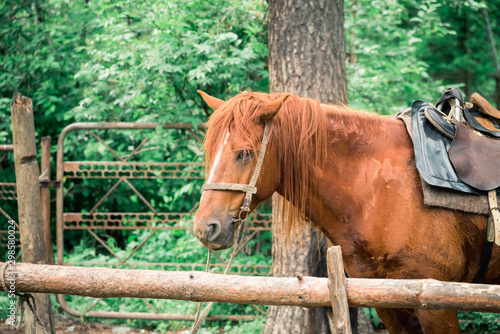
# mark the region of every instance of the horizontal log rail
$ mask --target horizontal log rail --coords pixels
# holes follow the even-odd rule
[[[11,143],[10,145],[0,145],[0,152],[13,152],[14,147]]]
[[[15,288],[17,292],[50,293],[86,296],[99,298],[124,297],[169,299],[199,301],[210,301],[241,304],[288,305],[308,307],[331,306],[327,283],[329,278],[303,277],[292,278],[278,277],[249,277],[213,274],[200,272],[178,272],[80,267],[18,263],[15,267]],[[363,279],[349,278],[347,282],[347,295],[350,307],[441,309],[500,313],[500,286],[437,281],[432,279],[414,280]],[[7,281],[14,275],[7,269],[6,275]]]

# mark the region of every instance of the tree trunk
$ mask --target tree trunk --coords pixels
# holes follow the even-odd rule
[[[315,99],[328,104],[338,103],[347,104],[347,88],[345,64],[346,58],[344,30],[344,11],[343,0],[269,0],[268,33],[270,92],[285,92]],[[273,223],[273,275],[278,276],[288,276],[297,274],[327,277],[326,264],[326,243],[318,230],[307,225],[291,237],[288,246],[278,223]],[[330,333],[325,308],[278,307],[270,306],[266,323],[263,333]],[[275,222],[281,217],[274,216]]]
[[[312,228],[306,225],[300,230],[292,232],[288,244],[286,244],[284,233],[281,232],[282,225],[277,223],[278,219],[282,219],[278,211],[274,209],[273,216],[273,241],[272,245],[273,261],[273,276],[278,277],[303,276],[308,276],[327,277],[326,256],[326,240],[316,228]],[[326,309],[322,307],[317,307],[309,308],[289,306],[270,306],[267,317],[266,325],[262,333],[330,333]],[[278,195],[273,195],[273,207],[276,207],[276,203],[278,199]]]
[[[269,0],[268,24],[269,34],[268,44],[269,52],[270,92],[286,92],[319,100],[323,103],[347,103],[347,89],[345,63],[345,48],[343,0],[315,0],[311,1],[301,0]]]

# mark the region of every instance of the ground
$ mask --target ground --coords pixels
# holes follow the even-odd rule
[[[83,321],[77,318],[72,317],[68,315],[56,315],[56,333],[59,334],[115,334],[119,333],[144,334],[152,334],[154,332],[132,328],[122,325],[111,325],[104,323],[88,320]],[[0,325],[0,334],[17,334],[24,333],[24,325],[18,330],[13,329],[13,327],[3,322]]]
[[[56,314],[55,316],[56,324],[56,334],[115,334],[119,333],[142,334],[155,334],[155,332],[128,327],[124,325],[112,325],[96,321],[88,320],[83,321],[77,318],[67,315]],[[15,330],[12,326],[8,325],[4,322],[0,322],[0,334],[25,334],[23,325],[19,330]],[[467,330],[462,333],[477,333],[500,334],[500,331],[481,331]],[[190,333],[190,329],[172,332],[166,332],[166,334],[186,334]],[[387,330],[376,330],[376,334],[387,334]],[[202,330],[200,330],[200,334],[207,334],[210,332]]]
[[[72,317],[68,315],[56,315],[56,334],[115,334],[119,333],[144,334],[154,334],[155,332],[122,326],[105,324],[100,322],[85,320],[83,323],[80,319]],[[24,334],[24,325],[18,330],[13,329],[12,326],[8,325],[3,321],[0,325],[0,334]],[[183,334],[190,333],[190,329],[186,330],[173,332],[167,332],[167,334]],[[387,334],[387,331],[383,330],[379,330],[376,334]],[[202,329],[199,334],[210,333],[206,332]]]

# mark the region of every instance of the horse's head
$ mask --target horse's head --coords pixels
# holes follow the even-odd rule
[[[262,201],[270,197],[278,187],[280,180],[280,162],[279,155],[271,139],[266,147],[263,140],[265,125],[271,122],[282,106],[288,95],[276,94],[272,95],[257,93],[242,93],[226,102],[200,92],[208,106],[215,110],[210,120],[204,146],[206,153],[208,176],[200,202],[198,211],[193,226],[193,231],[203,245],[213,249],[224,249],[232,246],[240,215],[246,216],[247,212],[241,212],[245,196],[244,186],[249,185],[261,155],[262,165],[255,184],[255,190],[251,197],[251,203],[245,203],[251,211]],[[266,154],[260,154],[264,145]],[[227,187],[232,189],[223,189]]]

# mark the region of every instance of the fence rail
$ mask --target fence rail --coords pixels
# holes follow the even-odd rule
[[[17,276],[16,283],[16,291],[20,292],[68,294],[101,298],[118,297],[130,297],[223,302],[228,303],[270,305],[290,305],[306,307],[322,307],[331,306],[328,285],[328,278],[306,277],[265,277],[225,275],[197,272],[173,272],[153,270],[136,270],[29,264],[23,263],[16,265]],[[349,306],[357,307],[439,309],[490,312],[500,313],[500,286],[451,282],[443,282],[430,279],[414,280],[365,279],[348,278],[346,287]]]
[[[0,152],[13,152],[14,148],[15,147],[11,144],[9,145],[0,145]]]

